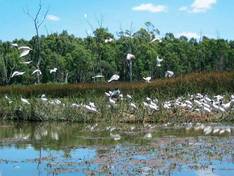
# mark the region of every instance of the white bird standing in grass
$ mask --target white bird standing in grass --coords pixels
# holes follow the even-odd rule
[[[12,73],[14,74],[11,75],[11,79],[12,78],[16,76],[23,76],[21,75],[25,74],[25,72],[16,71]]]
[[[119,80],[120,76],[116,74],[114,74],[108,81],[109,84],[110,82]]]
[[[45,94],[42,94],[41,96],[41,100],[44,101],[48,101],[48,98],[46,98]]]
[[[160,59],[157,55],[157,60],[156,58],[157,63],[157,67],[161,67],[161,63],[163,60],[164,59]]]
[[[26,99],[21,97],[21,101],[25,104],[26,104],[30,105],[29,101]]]
[[[29,65],[29,64],[33,62],[31,61],[24,61],[26,62],[21,62],[21,64]]]
[[[172,71],[166,71],[165,76],[166,78],[170,78],[174,76],[174,72]]]
[[[8,101],[10,105],[13,101],[6,95],[5,94],[5,99],[8,100]]]
[[[22,47],[18,47],[18,49],[21,53],[20,54],[20,58],[25,56],[29,54],[29,53],[32,49],[30,47],[26,46],[20,46]]]
[[[50,74],[55,73],[56,73],[58,69],[56,68],[52,68],[54,69],[50,69]]]
[[[93,107],[89,105],[85,105],[83,106],[88,112],[97,113],[98,112],[96,108],[97,107]]]
[[[33,71],[32,75],[36,74],[37,72],[40,76],[42,73],[40,69],[39,69],[37,69]]]
[[[144,80],[148,83],[150,83],[151,79],[151,77],[143,77]]]

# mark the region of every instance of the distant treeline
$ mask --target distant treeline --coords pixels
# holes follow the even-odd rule
[[[40,47],[37,46],[37,38],[35,37],[28,41],[22,39],[9,42],[0,42],[0,85],[15,84],[32,84],[38,81],[36,75],[32,75],[33,70],[38,69],[38,57],[41,57],[41,62],[39,67],[42,73],[40,80],[41,83],[56,82],[66,82],[71,83],[90,82],[94,81],[92,77],[98,74],[104,75],[106,80],[110,78],[113,74],[120,74],[120,81],[129,81],[129,64],[125,57],[129,52],[136,56],[132,63],[132,77],[133,81],[141,81],[143,76],[151,76],[153,80],[164,76],[165,71],[170,70],[174,71],[176,76],[192,72],[215,71],[229,71],[234,70],[234,41],[229,41],[221,39],[211,39],[204,37],[198,40],[193,38],[189,39],[183,36],[176,38],[172,33],[168,33],[158,41],[154,39],[158,37],[159,31],[150,28],[150,23],[144,27],[133,33],[127,30],[119,32],[116,38],[105,28],[97,28],[92,35],[83,38],[79,38],[69,34],[65,30],[60,34],[54,33],[47,36],[40,36]],[[26,45],[33,49],[30,54],[23,58],[19,58],[19,52],[16,48],[11,46],[12,43],[16,43],[20,46]],[[25,71],[25,75],[21,76],[10,78],[13,71]],[[156,56],[164,60],[161,67],[157,67]],[[49,69],[58,68],[56,73],[50,74]],[[28,65],[23,64],[22,62],[32,60],[32,63]],[[107,39],[114,39],[113,41]]]

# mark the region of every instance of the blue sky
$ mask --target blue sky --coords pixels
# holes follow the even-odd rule
[[[133,27],[133,31],[135,31],[141,27],[143,27],[145,22],[148,21],[152,22],[156,26],[157,26],[163,35],[167,32],[172,32],[177,36],[184,34],[184,35],[197,37],[202,33],[204,35],[215,38],[217,37],[232,40],[234,39],[234,34],[233,30],[234,26],[232,19],[234,19],[234,1],[230,0],[42,0],[44,9],[49,8],[48,16],[44,24],[41,28],[40,33],[43,34],[55,32],[61,32],[62,30],[66,30],[74,35],[82,37],[86,36],[86,31],[91,32],[92,30],[88,24],[88,21],[95,28],[99,26],[97,21],[102,21],[104,27],[108,27],[109,31],[115,34],[120,28],[125,29],[129,29],[132,23]],[[34,34],[33,24],[30,18],[24,13],[24,9],[30,11],[33,15],[38,6],[38,0],[0,0],[0,40],[5,41],[20,38],[30,39]]]

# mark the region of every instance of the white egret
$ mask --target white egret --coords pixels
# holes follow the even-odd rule
[[[151,43],[156,42],[154,41],[162,42],[162,39],[158,37],[154,37],[150,42]]]
[[[105,77],[101,74],[97,74],[98,75],[91,77],[94,79],[99,78],[103,78]]]
[[[37,74],[41,75],[42,73],[40,69],[37,69],[33,71],[32,75],[37,73]]]
[[[127,97],[126,95],[127,99],[131,100],[132,98],[132,96],[128,94],[127,93]]]
[[[137,109],[137,107],[134,103],[130,103],[130,107],[134,108],[132,109]]]
[[[157,55],[157,60],[156,58],[157,63],[157,67],[161,67],[161,63],[163,60],[164,59],[160,59]]]
[[[12,43],[11,46],[14,47],[18,48],[18,44],[16,43]]]
[[[110,133],[110,137],[116,141],[120,140],[121,138],[122,137],[118,134],[114,134]]]
[[[42,94],[41,96],[41,100],[44,101],[48,101],[48,100],[45,95],[46,94]]]
[[[12,78],[16,76],[23,76],[21,75],[25,74],[25,72],[16,71],[12,73],[14,74],[11,75],[11,79]]]
[[[213,130],[211,126],[208,126],[204,128],[203,131],[205,134],[206,135],[207,135],[211,134]]]
[[[117,98],[121,95],[122,97],[120,90],[118,89],[115,90],[111,92],[110,90],[110,97],[113,98]]]
[[[6,95],[5,94],[5,99],[8,100],[8,101],[10,105],[13,101]]]
[[[93,102],[89,102],[89,106],[95,108],[96,108],[95,104]]]
[[[128,53],[126,59],[130,61],[130,60],[135,59],[135,55]]]
[[[219,133],[220,129],[218,128],[217,128],[213,130],[213,134],[215,134]]]
[[[114,39],[110,38],[107,39],[106,38],[104,42],[106,43],[110,43],[114,41]]]
[[[148,139],[152,138],[152,133],[148,133],[144,135],[145,140],[146,139]]]
[[[98,112],[96,108],[97,107],[93,107],[89,105],[83,105],[84,108],[89,112],[93,113],[97,113]]]
[[[20,58],[25,56],[29,54],[29,53],[32,49],[30,47],[26,46],[20,46],[22,47],[18,47],[18,49],[21,53],[20,54]]]
[[[108,98],[109,97],[112,95],[108,92],[105,92],[105,94]]]
[[[80,105],[75,103],[74,103],[70,106],[73,108],[80,108]]]
[[[22,64],[28,65],[33,62],[31,61],[26,61],[24,62],[19,62]]]
[[[172,71],[166,71],[165,76],[166,78],[170,78],[174,76],[174,72]]]
[[[110,82],[119,80],[120,76],[116,74],[114,74],[108,81],[109,84]]]
[[[111,106],[116,106],[116,104],[115,100],[114,100],[111,98],[109,98],[109,102]]]
[[[21,101],[25,104],[26,104],[30,105],[29,101],[26,99],[21,97]]]
[[[51,68],[49,72],[51,73],[49,74],[56,73],[58,69],[56,68],[53,68],[52,70]]]
[[[143,77],[144,80],[148,83],[150,83],[151,79],[151,77]]]

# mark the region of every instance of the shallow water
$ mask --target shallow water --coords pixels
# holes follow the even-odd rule
[[[204,135],[203,130],[187,129],[182,125],[163,125],[159,126],[149,125],[126,125],[122,124],[117,126],[100,124],[86,125],[66,123],[29,123],[21,122],[17,123],[9,122],[0,122],[0,176],[31,175],[130,175],[167,175],[200,176],[204,175],[209,176],[234,176],[234,126],[230,125],[214,124],[208,124],[214,127],[231,128],[231,133]]]

